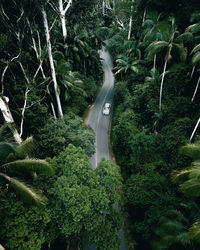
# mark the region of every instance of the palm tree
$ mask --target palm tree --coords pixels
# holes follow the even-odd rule
[[[184,146],[180,147],[180,148],[179,152],[184,155],[191,157],[194,161],[192,162],[192,166],[189,167],[173,174],[172,177],[173,181],[180,184],[180,188],[183,193],[190,197],[199,197],[200,195],[200,141],[196,141],[196,143],[190,143]],[[198,218],[195,222],[190,228],[188,235],[189,240],[190,239],[195,239],[200,242],[200,218]]]
[[[135,39],[129,39],[131,40],[124,41],[124,45],[125,53],[126,55],[134,60],[137,59],[141,59],[141,52],[139,48],[138,48],[136,43],[137,43]]]
[[[150,43],[156,40],[163,40],[162,35],[162,34],[157,27],[158,23],[159,25],[159,21],[161,14],[156,13],[158,12],[152,11],[154,12],[150,12],[147,16],[147,19],[144,21],[143,26],[144,31],[143,32],[144,36],[143,41],[146,42]],[[156,65],[156,54],[154,55],[153,64],[153,69],[155,69]]]
[[[71,30],[71,34],[67,39],[68,47],[67,54],[68,58],[70,58],[73,62],[74,67],[75,65],[75,70],[82,70],[86,75],[86,69],[87,71],[86,65],[86,61],[89,60],[90,60],[90,53],[92,49],[90,42],[89,35],[86,29],[82,28],[79,24],[76,24],[73,30]]]
[[[155,240],[153,243],[153,248],[154,250],[159,249],[167,249],[175,244],[179,244],[179,245],[191,247],[193,243],[189,238],[188,240],[188,232],[190,224],[189,220],[184,214],[177,210],[173,209],[169,211],[167,216],[161,218],[160,220],[159,227],[156,228],[155,233],[159,238],[159,240]]]
[[[148,46],[148,57],[151,57],[163,50],[165,51],[165,59],[160,88],[159,107],[159,111],[161,111],[162,101],[162,93],[164,80],[167,67],[167,63],[172,59],[172,50],[176,51],[179,56],[180,61],[185,61],[186,59],[186,51],[183,45],[183,43],[181,43],[177,40],[176,39],[176,35],[177,37],[178,33],[175,26],[174,19],[173,17],[170,24],[167,22],[162,22],[157,25],[157,29],[162,33],[162,40],[154,41]]]
[[[200,64],[200,43],[195,45],[191,52],[191,55],[193,55],[192,60],[193,70],[191,74],[191,79],[194,72],[195,67]],[[190,33],[194,34],[200,31],[200,22],[193,24],[189,26],[186,30],[187,34],[188,33],[192,32]],[[192,100],[192,103],[194,99],[198,89],[200,81],[200,77],[199,77],[193,94],[191,102]]]
[[[32,137],[28,138],[19,145],[15,145],[11,143],[5,142],[0,142],[0,178],[2,182],[4,188],[10,188],[14,190],[20,197],[23,201],[39,206],[45,206],[47,202],[47,198],[40,190],[35,188],[21,180],[16,177],[21,176],[25,176],[32,175],[35,179],[38,173],[50,175],[54,172],[51,167],[45,160],[41,160],[28,158],[25,157],[33,150],[35,144]]]
[[[116,67],[114,67],[115,75],[116,75],[123,72],[126,73],[128,71],[132,71],[137,73],[138,71],[138,69],[136,65],[139,64],[139,60],[134,60],[127,56],[123,54],[119,56],[118,56],[116,60],[117,67],[116,65]]]
[[[72,92],[80,93],[86,97],[86,94],[84,90],[84,82],[83,82],[81,74],[78,72],[73,72],[72,69],[71,63],[68,61],[66,61],[63,55],[64,54],[59,51],[55,51],[54,54],[56,70],[59,86],[61,88],[64,90],[64,97],[65,101],[69,101],[71,97]]]

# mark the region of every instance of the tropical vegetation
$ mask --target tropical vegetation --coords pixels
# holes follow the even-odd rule
[[[198,250],[200,246],[200,142],[199,138],[200,128],[200,101],[200,5],[199,0],[159,0],[101,0],[55,0],[35,1],[17,0],[2,0],[0,4],[0,172],[0,244],[7,249],[82,249],[86,238],[100,249],[116,250],[120,248],[120,240],[118,233],[125,219],[125,232],[127,248],[136,250],[163,249]],[[99,51],[104,45],[113,59],[113,73],[115,77],[115,93],[112,108],[112,120],[110,138],[115,163],[102,159],[97,168],[93,169],[89,160],[95,151],[95,134],[91,127],[84,124],[83,115],[94,101],[102,85],[103,73]]]

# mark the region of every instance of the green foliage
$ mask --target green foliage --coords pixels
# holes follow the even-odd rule
[[[5,180],[5,184],[3,181],[3,187],[6,188],[6,186],[14,190],[20,197],[24,201],[28,203],[40,206],[45,206],[47,203],[47,199],[43,193],[39,190],[26,183],[19,179],[15,176],[23,176],[28,180],[28,176],[35,174],[40,173],[48,175],[52,175],[53,171],[49,163],[44,160],[30,159],[24,159],[27,155],[27,153],[30,153],[33,148],[33,138],[27,138],[27,140],[21,145],[17,147],[12,144],[4,142],[1,142],[0,146],[1,150],[0,161],[1,161],[0,172],[0,176],[2,180]]]
[[[114,35],[108,40],[106,45],[109,50],[113,56],[115,56],[121,54],[123,51],[124,50],[123,45],[124,38],[126,37],[126,32],[123,30],[119,31],[118,32],[118,33]]]
[[[132,174],[129,179],[127,179],[125,186],[125,196],[127,200],[133,220],[133,232],[140,244],[142,240],[146,240],[152,237],[153,230],[156,228],[158,219],[161,216],[166,213],[170,206],[174,206],[172,205],[175,204],[175,200],[173,192],[166,187],[169,185],[167,178],[158,173],[156,168],[159,163],[146,164],[143,166],[142,173]],[[141,235],[142,233],[142,239],[141,239]]]
[[[190,229],[188,233],[188,238],[193,240],[193,239],[197,241],[199,244],[200,238],[200,218],[198,218],[195,222]]]
[[[121,154],[123,152],[126,156],[126,151],[129,151],[130,147],[128,147],[128,144],[131,140],[131,136],[134,136],[134,134],[138,133],[138,130],[134,125],[132,121],[133,121],[134,114],[130,111],[131,112],[127,111],[127,112],[122,113],[117,125],[113,128],[112,134],[112,138],[114,149],[116,152]]]
[[[69,143],[73,144],[73,145],[82,147],[85,153],[89,156],[93,155],[94,151],[94,133],[90,127],[82,124],[81,118],[74,116],[65,115],[63,119],[59,119],[55,120],[53,119],[49,120],[43,128],[38,133],[36,138],[38,142],[38,146],[36,152],[37,157],[45,158],[46,157],[53,157],[57,155],[68,146]]]
[[[165,177],[162,176],[155,172],[150,168],[148,174],[146,175],[141,174],[131,175],[131,176],[128,181],[127,179],[126,188],[126,196],[128,200],[129,203],[135,206],[140,206],[138,207],[144,208],[155,204],[156,200],[158,203],[158,199],[162,199],[163,188],[163,184],[166,183]]]
[[[40,209],[36,207],[27,207],[21,202],[16,200],[16,199],[13,195],[9,195],[4,205],[3,213],[4,215],[1,221],[1,228],[0,232],[1,244],[3,244],[6,249],[16,249],[20,250],[23,249],[27,249],[36,250],[41,249],[42,245],[45,241],[46,227],[50,221],[50,217],[49,210],[45,208]]]
[[[158,241],[154,241],[153,244],[153,249],[167,249],[171,246],[176,246],[177,243],[179,247],[184,246],[185,246],[190,248],[193,244],[193,242],[188,239],[188,235],[189,221],[180,211],[174,210],[170,210],[167,214],[167,216],[160,219],[160,227],[155,230],[156,235],[160,238]]]
[[[102,159],[98,166],[95,170],[95,173],[99,179],[100,185],[104,187],[109,197],[110,203],[112,204],[116,204],[119,202],[120,198],[119,188],[121,184],[122,180],[122,178],[120,172],[120,168],[116,165],[110,161],[106,161],[105,159]]]
[[[192,143],[194,144],[190,143],[184,146],[180,147],[179,151],[180,153],[181,154],[186,155],[190,157],[195,160],[199,160],[200,158],[200,148],[199,144],[200,142],[198,141],[194,143]]]
[[[59,171],[57,180],[54,182],[53,186],[49,191],[51,198],[51,209],[52,216],[61,232],[64,237],[68,237],[73,234],[80,235],[82,231],[87,231],[91,241],[99,245],[101,249],[118,249],[119,244],[119,240],[117,236],[117,232],[120,226],[118,213],[113,209],[113,205],[117,203],[119,199],[118,191],[118,187],[121,183],[121,178],[119,173],[119,169],[115,168],[112,164],[104,160],[100,164],[94,173],[86,155],[84,154],[82,149],[70,145],[50,162],[57,167]],[[113,188],[112,193],[110,193],[112,186]]]
[[[122,170],[125,186],[125,192],[132,223],[132,233],[140,249],[151,249],[150,242],[159,236],[161,240],[158,245],[154,245],[155,249],[192,249],[191,242],[188,238],[187,231],[191,222],[196,220],[194,213],[188,220],[188,226],[182,231],[178,220],[170,223],[168,229],[161,235],[154,235],[153,230],[157,228],[157,220],[166,215],[168,210],[179,207],[186,198],[176,190],[176,186],[172,184],[170,177],[172,170],[183,169],[191,163],[191,158],[181,153],[178,148],[187,142],[198,116],[199,104],[191,102],[192,92],[198,76],[195,72],[192,80],[190,77],[192,65],[188,62],[190,50],[193,55],[199,51],[198,46],[192,51],[195,45],[200,44],[196,33],[192,34],[191,30],[182,33],[188,25],[189,19],[187,14],[187,21],[179,16],[175,19],[173,15],[169,16],[169,9],[173,12],[182,12],[186,11],[185,7],[176,10],[172,8],[172,2],[141,1],[136,1],[136,5],[144,6],[134,22],[141,24],[130,40],[119,44],[119,52],[112,53],[117,67],[126,70],[126,74],[117,74],[117,81],[115,85],[115,102],[112,126],[112,142],[116,159]],[[139,48],[141,53],[140,62],[137,73],[128,70],[129,65],[135,62],[134,48]],[[193,165],[193,173],[196,179],[193,184],[188,182],[186,186],[181,189],[188,188],[188,194],[194,187],[194,193],[198,194],[197,178],[198,170]],[[190,173],[185,171],[179,181],[187,181]],[[162,112],[158,111],[159,96],[163,96]],[[162,73],[164,60],[168,68]],[[163,243],[162,235],[171,244]],[[168,233],[171,226],[175,233]],[[161,78],[163,85],[163,92],[160,88]],[[146,19],[141,19],[146,10]],[[152,70],[152,59],[154,59],[154,66]],[[180,29],[175,25],[177,20]],[[178,4],[179,1],[175,1],[174,6]],[[185,210],[183,216],[188,215]],[[192,242],[195,250],[197,246]],[[162,14],[159,8],[164,9]],[[181,26],[180,20],[185,24]],[[159,11],[152,13],[149,11]],[[130,63],[126,58],[130,59]]]

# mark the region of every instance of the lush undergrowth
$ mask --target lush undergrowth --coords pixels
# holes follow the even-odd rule
[[[187,27],[192,24],[200,22],[199,13],[195,12],[196,7],[200,8],[196,1],[188,8],[187,20],[182,21],[181,12],[184,12],[188,5],[180,1],[179,2],[183,8],[177,9],[173,8],[174,4],[167,3],[168,8],[164,8],[165,3],[150,1],[146,5],[146,17],[143,23],[139,16],[134,22],[138,25],[130,40],[127,39],[127,33],[122,30],[118,30],[117,34],[112,35],[108,41],[108,45],[115,63],[114,72],[116,76],[114,108],[112,123],[112,132],[111,136],[113,148],[117,163],[121,168],[124,181],[124,194],[131,220],[131,226],[132,235],[136,243],[135,249],[199,249],[198,238],[198,233],[191,235],[192,228],[190,228],[199,216],[199,202],[197,198],[192,198],[199,187],[192,185],[188,188],[187,197],[182,193],[177,183],[172,180],[174,175],[185,168],[190,166],[193,158],[180,152],[180,147],[187,144],[199,117],[200,104],[199,102],[200,94],[197,90],[193,101],[194,91],[199,78],[198,61],[191,60],[195,50],[191,51],[199,42],[200,28],[194,31]],[[159,91],[163,78],[163,91]],[[191,73],[195,64],[196,66],[194,74]],[[166,62],[166,71],[162,71]],[[199,129],[197,129],[195,135],[199,135]],[[139,4],[145,4],[143,0]],[[179,184],[184,181],[184,177]]]
[[[65,249],[81,249],[83,237],[88,236],[90,241],[98,245],[98,249],[118,250],[120,243],[117,233],[122,226],[120,215],[114,208],[119,203],[122,184],[125,203],[130,216],[129,229],[136,244],[135,249],[198,250],[200,239],[199,232],[200,160],[199,125],[200,95],[199,89],[200,41],[200,7],[199,0],[160,0],[110,1],[80,0],[66,1],[40,1],[2,0],[0,6],[0,119],[0,131],[0,243],[7,249],[56,249],[59,243]],[[105,41],[113,59],[115,79],[115,96],[112,123],[111,140],[116,160],[120,168],[109,161],[102,160],[96,170],[92,169],[88,159],[94,152],[94,133],[91,128],[83,124],[82,116],[94,99],[102,81],[102,70],[98,52]],[[66,35],[61,22],[65,17]],[[65,14],[59,12],[66,8]]]

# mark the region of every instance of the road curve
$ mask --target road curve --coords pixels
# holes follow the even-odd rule
[[[109,144],[108,135],[109,131],[110,115],[108,116],[103,115],[102,112],[103,107],[106,102],[111,103],[111,107],[113,102],[114,90],[114,77],[112,71],[113,65],[108,51],[103,47],[99,53],[102,61],[102,65],[104,73],[104,80],[102,88],[98,95],[90,112],[87,122],[93,129],[95,133],[95,141],[96,153],[91,157],[90,161],[94,169],[95,169],[102,158],[109,160],[111,159],[109,149]],[[123,231],[122,228],[119,232],[119,236],[121,239],[121,243],[120,250],[127,250]],[[83,243],[83,250],[95,250],[96,246],[89,243],[86,237]]]

